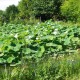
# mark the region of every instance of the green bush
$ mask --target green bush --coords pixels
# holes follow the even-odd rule
[[[65,0],[62,5],[61,8],[61,12],[63,16],[65,16],[66,19],[69,20],[76,22],[76,21],[80,21],[80,0]]]

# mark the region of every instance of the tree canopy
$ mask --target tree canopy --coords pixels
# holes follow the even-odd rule
[[[40,19],[42,21],[49,20],[47,19],[60,20],[64,20],[62,19],[73,21],[77,22],[75,21],[80,21],[80,14],[79,16],[80,10],[80,0],[21,0],[18,5],[19,6],[11,5],[8,7],[7,8],[5,11],[0,11],[0,22],[4,23],[5,22],[17,21],[18,23],[19,21],[23,22],[21,21],[26,22],[28,20],[32,19],[30,18],[34,19],[32,18],[36,19]]]
[[[76,21],[80,21],[80,0],[65,0],[62,5],[61,8],[62,15],[64,15],[65,16],[67,20]]]
[[[7,17],[9,21],[14,20],[16,17],[18,13],[19,12],[17,7],[14,5],[9,5],[11,6],[7,7],[6,12]]]
[[[59,8],[61,4],[62,0],[57,0],[59,1],[53,0],[34,0],[36,1],[32,0],[21,0],[21,1],[18,6],[20,12],[20,16],[24,17],[25,18],[31,16],[35,16],[36,18],[41,17],[41,19],[46,19],[44,20],[52,18],[54,15],[54,14],[58,15],[60,11],[60,8]]]

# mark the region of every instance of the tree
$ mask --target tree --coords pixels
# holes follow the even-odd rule
[[[67,20],[76,21],[74,22],[79,21],[80,21],[80,0],[65,0],[62,5],[61,7],[61,11],[62,15],[66,17]]]
[[[0,23],[2,23],[3,12],[4,11],[0,10]]]
[[[31,11],[32,7],[31,9],[33,2],[32,4],[32,0],[21,0],[19,3],[18,8],[20,12],[19,13],[19,17],[22,19],[30,18],[31,14],[32,9]]]
[[[8,7],[7,8],[5,12],[8,20],[10,21],[14,21],[16,17],[19,12],[17,7],[15,5],[11,5]]]
[[[5,11],[0,10],[0,25],[1,25],[5,22],[7,22],[7,18],[5,12]]]
[[[23,18],[29,18],[33,16],[35,17],[39,17],[43,18],[44,15],[44,18],[48,18],[48,17],[52,16],[52,15],[54,11],[54,0],[34,0],[36,1],[32,0],[21,0],[18,7],[20,11],[20,14],[21,18],[25,19]]]
[[[60,13],[60,7],[62,3],[63,0],[21,0],[18,6],[18,8],[20,12],[19,14],[20,18],[25,19],[27,18],[28,19],[33,16],[33,17],[40,18],[42,19],[40,20],[44,20],[42,21],[49,19],[51,19],[53,16],[58,15],[59,17]]]
[[[33,11],[34,9],[34,13],[36,17],[41,17],[42,21],[44,19],[45,20],[51,18],[54,13],[54,8],[55,8],[54,4],[54,0],[35,0],[34,6]]]

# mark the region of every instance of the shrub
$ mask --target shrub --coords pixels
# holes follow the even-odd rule
[[[80,21],[80,0],[65,0],[62,5],[61,8],[61,12],[63,16],[66,16],[64,17],[68,20],[74,21],[77,22],[75,21]]]

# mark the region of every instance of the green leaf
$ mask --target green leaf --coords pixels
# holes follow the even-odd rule
[[[62,50],[62,45],[59,45],[57,46],[58,50]]]
[[[53,40],[54,38],[54,36],[52,35],[48,35],[41,38],[43,40],[47,39],[48,40]]]
[[[24,54],[29,54],[33,51],[29,48],[26,48],[25,52],[24,50]]]
[[[64,44],[65,45],[69,45],[70,43],[70,38],[66,38],[68,39],[65,39]]]
[[[57,45],[58,44],[50,43],[46,43],[47,48],[48,47],[52,47],[50,46],[56,47]]]
[[[22,45],[20,44],[16,44],[16,47],[15,45],[14,50],[15,52],[20,50],[20,49]]]
[[[39,47],[41,48],[41,53],[44,53],[45,50],[44,46]]]
[[[0,53],[0,57],[4,56],[4,53]]]
[[[8,63],[12,63],[12,61],[16,58],[14,57],[9,57],[7,60]]]
[[[0,45],[4,44],[3,43],[3,41],[0,41]]]
[[[0,59],[0,63],[5,63],[6,62],[5,59],[1,58]]]
[[[46,43],[46,46],[53,46],[55,44],[51,43]]]
[[[42,57],[42,56],[45,51],[45,50],[44,46],[41,46],[40,49],[41,49],[37,54],[38,57]]]

